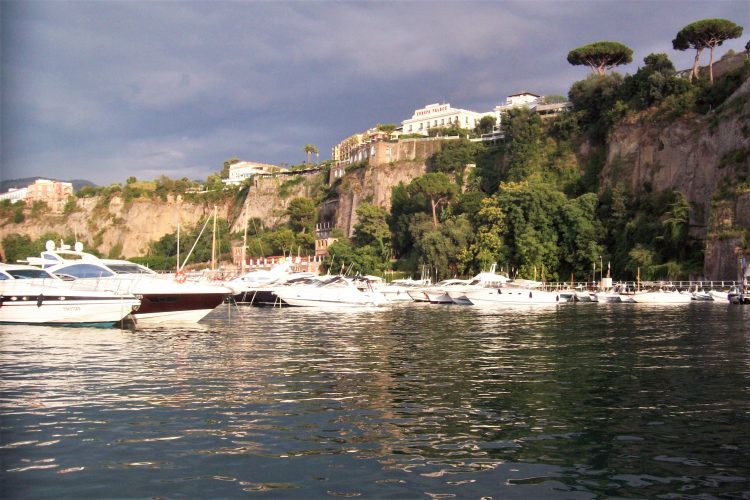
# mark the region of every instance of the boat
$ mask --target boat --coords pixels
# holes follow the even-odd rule
[[[269,270],[255,270],[223,283],[232,290],[231,300],[238,304],[246,304],[258,306],[278,305],[279,300],[275,293],[276,288],[287,283],[295,283],[317,277],[317,273],[307,272],[300,272],[296,273],[291,271],[291,262],[287,261],[276,265]]]
[[[276,296],[289,306],[307,307],[352,307],[377,306],[385,304],[386,300],[383,294],[372,289],[371,285],[365,280],[355,280],[341,275],[337,275],[327,279],[310,284],[305,284],[294,286],[280,286],[275,289]]]
[[[637,292],[631,296],[634,302],[638,303],[659,304],[673,304],[690,303],[693,299],[692,293],[684,293],[673,290],[665,290],[661,289],[657,290]]]
[[[397,279],[373,288],[382,293],[385,297],[387,302],[413,302],[414,298],[408,293],[430,285],[430,280]]]
[[[453,303],[463,305],[472,305],[466,296],[466,292],[488,287],[501,287],[510,280],[505,274],[496,274],[494,263],[489,272],[482,272],[473,277],[467,284],[456,284],[451,286],[445,290]]]
[[[142,301],[138,309],[132,314],[137,323],[158,324],[168,322],[198,322],[220,304],[231,293],[231,289],[218,284],[187,281],[185,273],[159,274],[143,266],[126,260],[102,259],[83,251],[83,245],[77,242],[73,251],[66,244],[56,249],[54,242],[48,241],[44,252],[38,257],[28,257],[28,262],[64,279],[82,282],[99,290],[133,294]]]
[[[132,294],[98,290],[76,283],[66,282],[44,270],[34,266],[24,265],[0,264],[0,323],[37,324],[76,326],[113,326],[125,319],[140,306],[140,301]]]
[[[480,306],[488,306],[504,304],[508,305],[527,304],[533,305],[540,304],[556,304],[564,301],[558,292],[543,290],[543,283],[534,281],[517,279],[506,283],[503,287],[484,288],[470,291],[466,293],[466,297],[473,305]]]

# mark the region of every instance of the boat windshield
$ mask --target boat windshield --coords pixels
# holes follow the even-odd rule
[[[8,270],[4,271],[15,279],[55,279],[48,272],[41,269],[10,269]]]
[[[108,267],[117,274],[156,274],[155,272],[149,269],[134,263],[119,263],[115,264],[108,264]]]
[[[55,274],[63,274],[77,278],[93,278],[113,276],[115,274],[103,267],[101,267],[91,264],[82,264],[74,264],[67,266],[63,266],[55,270]]]

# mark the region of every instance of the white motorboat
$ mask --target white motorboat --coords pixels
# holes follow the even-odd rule
[[[0,323],[14,323],[31,324],[112,326],[124,319],[140,306],[140,300],[131,294],[108,291],[96,290],[78,283],[66,282],[42,269],[31,266],[0,264]]]
[[[433,286],[423,288],[422,291],[430,303],[435,304],[453,304],[454,302],[448,293],[450,289],[462,287],[468,284],[471,280],[455,279],[448,279],[439,282]]]
[[[632,295],[633,301],[637,303],[658,304],[672,304],[689,303],[693,300],[692,293],[682,293],[677,291],[658,290],[652,291],[638,292]]]
[[[729,301],[729,296],[730,292],[728,291],[711,290],[707,293],[712,297],[712,300],[720,302],[725,302]]]
[[[453,303],[463,305],[472,305],[466,296],[466,292],[488,287],[501,287],[510,280],[506,275],[495,273],[495,266],[494,264],[489,272],[482,272],[473,277],[469,282],[463,285],[459,284],[451,286],[445,290]]]
[[[622,302],[622,297],[620,293],[610,290],[608,291],[600,291],[596,292],[597,302],[602,303],[617,303]]]
[[[220,304],[231,293],[231,289],[218,284],[187,281],[184,273],[161,275],[143,266],[124,260],[102,259],[82,251],[82,245],[78,242],[74,251],[65,247],[55,248],[54,242],[48,241],[46,251],[41,253],[41,257],[28,257],[28,263],[40,267],[64,279],[80,281],[98,290],[113,291],[132,294],[141,300],[141,304],[133,316],[138,323],[193,322],[199,321]]]
[[[316,307],[358,307],[377,306],[385,304],[386,300],[383,294],[373,289],[366,280],[361,280],[357,283],[353,280],[344,276],[334,276],[323,281],[311,284],[292,286],[278,286],[273,292],[285,303],[291,306]]]
[[[561,302],[559,293],[550,291],[543,290],[537,287],[521,286],[505,286],[497,288],[486,288],[469,291],[466,294],[467,299],[474,305],[484,307],[503,304],[509,305],[514,304],[555,304]]]
[[[430,285],[429,280],[397,279],[390,282],[374,287],[375,290],[381,292],[385,297],[387,302],[410,302],[414,301],[413,297],[408,293],[414,291],[419,288],[423,288]]]
[[[238,304],[248,304],[257,306],[278,305],[278,298],[274,293],[275,288],[289,282],[295,282],[302,279],[315,278],[317,274],[310,272],[292,272],[290,260],[276,265],[269,270],[255,270],[223,283],[232,290],[232,300]]]

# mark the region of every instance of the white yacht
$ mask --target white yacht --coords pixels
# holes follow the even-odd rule
[[[504,286],[510,279],[504,274],[499,274],[495,273],[495,266],[494,264],[489,272],[482,272],[473,277],[469,282],[464,285],[455,285],[445,289],[453,303],[463,305],[471,305],[470,301],[466,296],[466,292],[483,288],[492,287],[496,288]]]
[[[274,289],[274,293],[285,303],[291,306],[320,307],[351,307],[378,306],[386,303],[385,295],[372,289],[368,282],[361,280],[357,283],[353,280],[344,276],[334,276],[326,280],[310,284],[291,286],[280,286]]]
[[[28,257],[28,263],[42,268],[64,279],[82,282],[98,290],[113,291],[132,294],[141,300],[141,304],[133,316],[138,323],[198,322],[220,304],[231,293],[231,289],[218,284],[187,282],[183,273],[161,275],[143,266],[124,260],[102,259],[83,251],[82,244],[76,243],[75,250],[70,250],[66,245],[56,249],[53,241],[47,241],[47,251],[42,252],[40,257]]]
[[[466,298],[473,304],[479,306],[489,306],[499,304],[554,304],[566,301],[560,297],[559,292],[547,291],[542,289],[544,283],[528,280],[517,279],[517,280],[510,281],[501,287],[484,288],[470,291],[466,293]]]
[[[633,301],[637,303],[660,304],[672,304],[689,303],[693,300],[692,293],[684,293],[673,290],[658,290],[652,291],[638,292],[632,295]]]
[[[33,266],[0,264],[0,323],[12,323],[31,324],[112,326],[124,319],[140,306],[140,301],[133,294],[97,290],[80,283],[64,281],[42,269]]]

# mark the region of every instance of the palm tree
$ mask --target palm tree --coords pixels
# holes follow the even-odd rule
[[[306,163],[309,167],[311,159],[311,155],[314,153],[319,155],[319,151],[317,147],[312,144],[306,144],[303,149],[307,156],[307,158]]]

